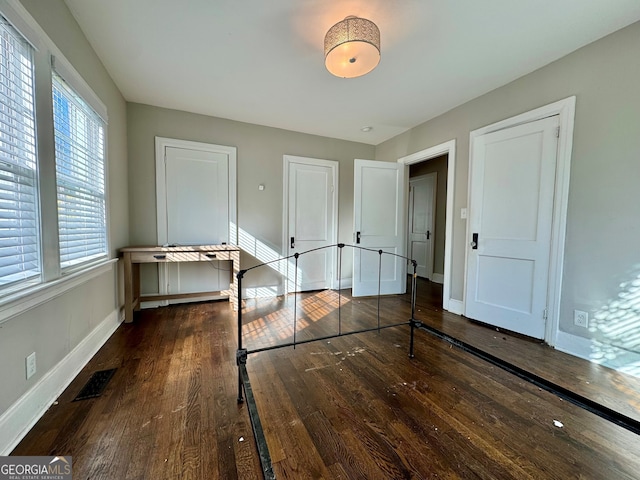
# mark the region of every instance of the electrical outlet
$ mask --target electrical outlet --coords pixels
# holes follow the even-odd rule
[[[26,378],[28,379],[32,377],[36,372],[36,353],[34,352],[32,353],[26,357]]]
[[[588,312],[579,310],[574,310],[574,324],[579,327],[588,328]]]

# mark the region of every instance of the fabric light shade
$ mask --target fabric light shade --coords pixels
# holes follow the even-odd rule
[[[325,65],[329,72],[336,76],[344,78],[353,78],[367,74],[377,66],[380,60],[380,32],[377,26],[369,20],[353,16],[349,16],[332,26],[327,33],[324,41]]]

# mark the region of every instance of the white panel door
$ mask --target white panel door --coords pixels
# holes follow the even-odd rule
[[[295,157],[287,157],[288,162],[288,232],[287,236],[288,256],[332,245],[336,240],[334,209],[334,184],[337,173],[337,162],[333,162]],[[300,255],[298,259],[297,270],[295,268],[295,260],[290,260],[288,272],[289,291],[305,291],[331,288],[331,283],[335,254],[335,249],[323,248],[316,251]]]
[[[219,244],[229,242],[229,164],[227,154],[214,152],[171,147],[165,149],[165,190],[167,243],[179,245],[200,244]],[[166,293],[186,293],[202,291],[217,291],[229,288],[229,266],[224,262],[193,262],[187,263],[166,264]]]
[[[555,116],[473,138],[472,146],[469,222],[469,238],[465,304],[465,316],[536,338],[544,338],[554,196],[558,117]]]
[[[354,164],[354,214],[355,242],[357,246],[365,247],[374,251],[365,251],[354,247],[353,276],[353,296],[377,295],[380,284],[380,294],[397,294],[406,292],[406,260],[392,255],[378,255],[379,250],[404,256],[404,207],[404,169],[403,164],[355,159]]]
[[[416,272],[418,276],[431,280],[433,273],[433,253],[434,237],[436,185],[437,173],[432,173],[427,175],[410,179],[409,210],[408,256],[417,262]]]

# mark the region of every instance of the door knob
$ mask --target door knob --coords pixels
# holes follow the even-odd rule
[[[295,248],[295,240],[293,236],[291,237],[290,238],[290,248]]]
[[[478,248],[478,233],[473,233],[472,236],[472,240],[470,244],[473,250]]]

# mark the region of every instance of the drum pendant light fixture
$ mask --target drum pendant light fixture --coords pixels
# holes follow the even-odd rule
[[[369,20],[353,16],[349,16],[332,26],[328,31],[324,40],[325,66],[329,72],[336,76],[344,78],[353,78],[367,74],[377,66],[380,60],[380,32],[376,24]]]

